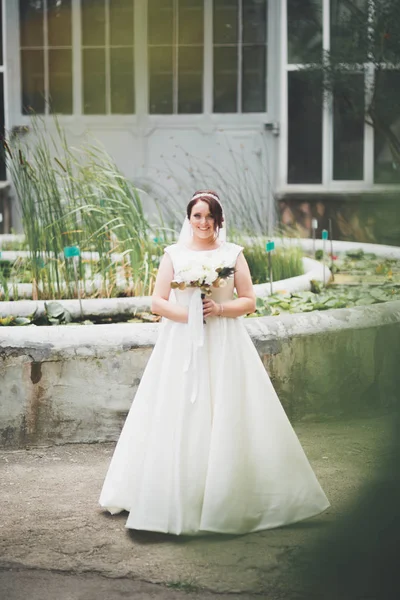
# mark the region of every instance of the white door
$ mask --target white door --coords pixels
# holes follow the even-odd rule
[[[50,102],[55,103],[60,120],[73,144],[79,144],[87,130],[104,144],[124,173],[136,181],[164,203],[184,205],[197,187],[215,188],[231,206],[232,219],[239,228],[243,216],[253,219],[253,229],[270,231],[273,224],[273,195],[276,168],[276,122],[279,104],[279,2],[272,0],[121,0],[116,3],[109,0],[23,0],[7,4],[7,45],[10,80],[8,95],[8,120],[11,128],[29,124],[29,117],[23,107],[28,105],[45,114],[50,112]]]

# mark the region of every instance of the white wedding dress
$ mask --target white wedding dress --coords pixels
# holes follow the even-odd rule
[[[199,288],[191,288],[181,291],[175,289],[176,302],[189,306],[189,324],[164,320],[155,346],[144,373],[117,445],[101,492],[100,505],[112,513],[128,511],[127,528],[191,535],[212,532],[238,534],[272,528],[299,521],[320,513],[328,507],[329,503],[291,426],[241,318],[210,317],[203,326]],[[210,258],[226,266],[234,266],[242,247],[224,241],[218,249],[209,251],[193,251],[181,244],[174,244],[166,249],[172,260],[175,274],[194,262]],[[212,297],[219,303],[232,299],[234,288],[232,276],[224,288],[214,288]]]

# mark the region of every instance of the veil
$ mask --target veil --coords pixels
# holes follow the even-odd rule
[[[188,217],[186,216],[183,222],[179,236],[178,243],[185,245],[188,245],[192,238],[192,229]],[[218,239],[221,243],[226,241],[226,220],[225,215],[223,210],[223,222],[222,226],[218,231]]]
[[[188,355],[184,369],[185,374],[191,369],[191,377],[194,383],[193,390],[190,401],[195,402],[200,386],[200,382],[198,376],[199,370],[197,367],[198,356],[196,351],[204,345],[204,329],[203,308],[200,288],[195,288],[192,294],[189,302],[188,325],[188,330],[190,343]],[[177,243],[188,246],[192,238],[192,228],[187,215],[183,222]],[[222,243],[226,241],[226,222],[224,212],[222,208],[223,220],[222,226],[218,230],[217,239]]]

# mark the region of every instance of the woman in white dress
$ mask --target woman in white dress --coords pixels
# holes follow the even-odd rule
[[[152,301],[152,311],[164,318],[157,341],[144,373],[115,450],[100,496],[100,505],[112,513],[128,511],[127,528],[190,535],[212,532],[239,534],[277,527],[311,517],[325,510],[329,503],[290,424],[256,350],[240,317],[255,310],[255,298],[249,270],[241,247],[225,240],[226,226],[220,201],[215,191],[195,192],[187,208],[187,214],[178,243],[166,248],[159,270]],[[202,300],[200,288],[171,289],[171,282],[181,280],[188,269],[195,269],[211,263],[216,267],[233,267],[234,275],[228,278],[224,287],[212,288],[212,294]]]

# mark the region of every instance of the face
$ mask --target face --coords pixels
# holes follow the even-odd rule
[[[209,207],[207,203],[200,200],[193,206],[190,217],[190,222],[192,226],[194,236],[196,236],[202,239],[214,238],[215,233],[214,218],[211,216]]]

